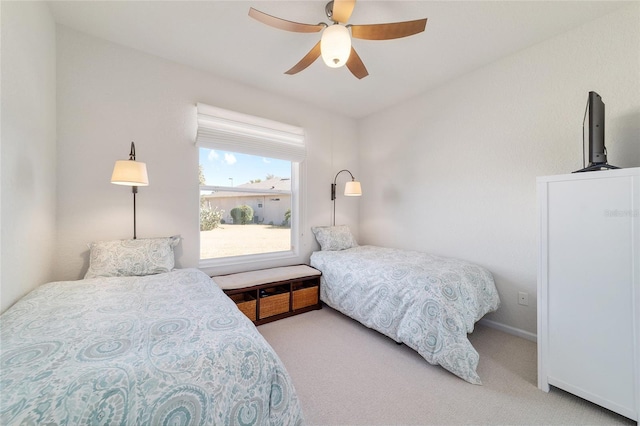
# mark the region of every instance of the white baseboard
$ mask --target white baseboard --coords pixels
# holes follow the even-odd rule
[[[480,319],[479,323],[488,327],[496,329],[515,336],[520,337],[533,342],[537,342],[537,335],[533,333],[490,320],[486,319]]]

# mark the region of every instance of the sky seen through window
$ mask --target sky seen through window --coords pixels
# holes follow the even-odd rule
[[[252,180],[265,180],[268,175],[271,175],[282,178],[291,178],[291,162],[289,161],[245,154],[229,152],[204,148],[200,148],[199,157],[199,163],[202,167],[206,182],[205,185],[222,186],[236,186],[248,183]]]

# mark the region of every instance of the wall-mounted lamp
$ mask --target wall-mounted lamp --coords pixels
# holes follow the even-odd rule
[[[362,194],[361,185],[359,181],[356,181],[353,175],[349,170],[343,169],[336,174],[334,181],[331,185],[331,199],[333,202],[333,224],[335,227],[335,216],[336,184],[337,178],[340,173],[345,172],[349,173],[351,177],[351,181],[350,181],[345,184],[344,196],[361,196]]]
[[[119,185],[131,186],[133,195],[133,239],[136,239],[136,195],[138,186],[149,186],[146,164],[135,160],[135,147],[134,142],[131,142],[131,150],[129,156],[129,160],[120,160],[116,161],[111,178],[111,183]]]

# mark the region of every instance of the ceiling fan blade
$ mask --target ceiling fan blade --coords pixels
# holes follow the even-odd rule
[[[334,22],[338,22],[343,24],[347,23],[353,11],[355,4],[356,0],[333,0],[333,10],[331,18]]]
[[[280,29],[293,32],[309,33],[322,31],[321,30],[327,26],[324,24],[309,24],[299,23],[278,18],[252,8],[249,11],[249,16],[267,25]]]
[[[353,75],[359,79],[365,78],[369,74],[364,64],[359,56],[356,52],[352,46],[351,50],[350,55],[346,63],[347,68],[351,71]]]
[[[297,73],[305,69],[315,61],[321,54],[320,42],[318,42],[300,61],[289,70],[285,72],[285,74],[292,75]]]
[[[352,37],[360,39],[373,40],[385,40],[405,37],[419,33],[425,30],[427,18],[416,20],[393,23],[362,25],[350,25]]]

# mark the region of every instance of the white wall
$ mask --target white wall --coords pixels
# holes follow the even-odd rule
[[[132,196],[129,188],[112,185],[109,181],[115,159],[127,159],[131,140],[136,142],[137,159],[147,164],[150,186],[140,188],[137,197],[137,238],[180,234],[184,238],[176,254],[178,267],[198,267],[199,231],[198,151],[194,144],[196,127],[196,103],[200,102],[303,127],[306,133],[308,159],[304,164],[306,225],[303,230],[301,257],[291,263],[303,263],[317,246],[309,226],[330,224],[331,216],[330,185],[336,172],[347,167],[357,173],[357,127],[355,121],[283,97],[218,78],[212,75],[58,26],[58,209],[58,244],[55,279],[77,279],[83,276],[88,266],[87,243],[97,240],[132,238]],[[357,231],[358,203],[339,200],[346,219]],[[225,273],[234,272],[234,267],[206,272]],[[255,268],[280,265],[271,263],[250,265]]]
[[[20,297],[51,278],[56,230],[55,216],[56,200],[56,122],[55,99],[56,94],[55,73],[55,25],[47,4],[40,2],[12,2],[2,1],[1,6],[1,85],[2,89],[1,112],[1,228],[0,311],[4,311]]]
[[[364,243],[414,249],[465,259],[486,266],[494,275],[502,301],[502,307],[488,319],[532,334],[536,333],[536,286],[537,238],[535,176],[570,173],[582,167],[582,122],[588,91],[599,92],[606,104],[606,141],[609,163],[622,167],[640,166],[640,4],[636,4],[489,65],[402,104],[361,120],[359,137],[361,180],[369,190],[363,195],[360,207],[360,240]],[[517,305],[518,291],[529,293],[529,306]]]

